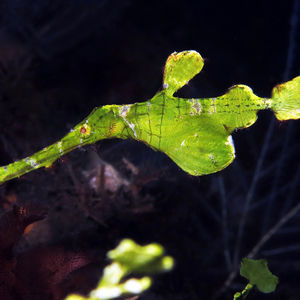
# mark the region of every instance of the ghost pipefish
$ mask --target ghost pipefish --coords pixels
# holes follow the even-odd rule
[[[236,156],[231,134],[234,130],[249,127],[256,121],[258,110],[269,109],[273,110],[278,120],[300,119],[300,76],[273,88],[271,98],[263,98],[256,96],[248,86],[239,84],[230,88],[226,94],[217,97],[188,99],[175,97],[174,93],[200,72],[204,64],[202,57],[197,51],[192,51],[174,52],[168,58],[164,67],[163,88],[153,98],[145,102],[126,105],[107,105],[94,109],[90,115],[72,129],[67,135],[57,142],[27,157],[0,168],[0,184],[41,167],[50,167],[58,158],[79,147],[95,143],[100,140],[111,138],[132,139],[144,142],[154,149],[164,152],[181,168],[188,173],[196,176],[213,173],[221,170],[230,164]]]

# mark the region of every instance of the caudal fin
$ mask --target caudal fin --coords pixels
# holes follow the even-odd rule
[[[299,119],[300,117],[300,75],[290,81],[280,84],[274,87],[272,91],[272,108],[278,120]]]

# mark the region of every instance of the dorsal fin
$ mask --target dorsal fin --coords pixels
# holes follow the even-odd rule
[[[196,75],[200,72],[204,64],[204,60],[198,52],[192,50],[190,51],[185,51],[177,53],[177,52],[172,53],[168,58],[166,62],[164,70],[163,83],[163,88],[166,94],[172,97],[174,93],[186,84]]]

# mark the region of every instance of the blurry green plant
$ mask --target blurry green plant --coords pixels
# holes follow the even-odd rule
[[[132,295],[138,295],[150,288],[152,281],[150,274],[159,273],[172,270],[174,262],[172,257],[164,255],[164,250],[161,245],[154,243],[145,246],[141,246],[129,239],[123,239],[116,248],[107,253],[108,258],[113,262],[104,269],[102,277],[97,286],[87,297],[75,294],[70,295],[64,300],[107,300]],[[249,280],[249,282],[243,290],[243,291],[235,293],[233,300],[245,300],[251,290],[256,286],[258,290],[264,293],[270,293],[276,290],[278,282],[278,277],[272,274],[268,268],[266,260],[262,259],[257,260],[245,258],[241,262],[240,275]],[[146,276],[135,278],[126,278],[132,274],[141,275]]]
[[[154,243],[145,246],[141,246],[129,239],[123,239],[120,243],[114,250],[109,251],[107,255],[112,261],[112,263],[104,269],[103,274],[96,288],[90,292],[89,296],[85,297],[80,295],[70,295],[64,300],[104,300],[117,298],[121,296],[134,295],[138,295],[149,288],[151,286],[152,280],[149,274],[159,273],[171,270],[174,266],[174,262],[172,257],[164,255],[164,250],[161,245]],[[147,275],[139,278],[124,278],[132,274]]]
[[[30,156],[0,168],[0,184],[41,167],[50,167],[55,160],[78,147],[94,143],[100,140],[111,138],[134,139],[145,143],[154,149],[164,152],[180,167],[189,174],[197,176],[217,172],[229,165],[235,157],[235,150],[231,135],[234,130],[251,126],[256,121],[258,110],[272,109],[278,120],[300,119],[300,75],[289,82],[278,85],[273,89],[271,98],[260,98],[253,93],[250,87],[243,85],[236,85],[230,88],[226,94],[213,98],[188,99],[175,97],[174,93],[189,82],[189,81],[203,69],[204,61],[199,53],[195,51],[184,51],[179,53],[174,53],[169,56],[165,65],[162,91],[158,92],[149,101],[127,105],[108,105],[95,109],[89,116],[77,125],[63,138],[59,141]]]
[[[248,279],[249,283],[246,286],[242,292],[237,292],[234,296],[233,300],[245,300],[249,293],[255,285],[261,293],[269,293],[274,292],[276,288],[278,283],[278,277],[272,274],[269,269],[266,260],[262,259],[257,260],[245,258],[242,261],[240,271],[240,275]]]

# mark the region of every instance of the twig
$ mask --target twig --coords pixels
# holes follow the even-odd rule
[[[295,176],[293,182],[291,184],[290,191],[286,201],[285,200],[284,205],[282,209],[282,215],[286,215],[285,214],[291,206],[292,201],[296,188],[299,187],[300,171],[300,165],[299,165]]]
[[[294,245],[292,245],[287,247],[283,247],[267,250],[262,252],[262,254],[265,258],[267,256],[278,255],[284,253],[296,251],[299,251],[300,249],[300,245],[298,244]]]
[[[218,179],[218,183],[220,194],[222,209],[222,226],[223,236],[224,254],[225,262],[228,270],[230,270],[232,266],[232,265],[229,248],[228,239],[228,231],[227,212],[227,202],[226,191],[224,185],[224,181],[223,176],[218,176],[217,181]]]
[[[272,119],[268,128],[268,129],[264,142],[263,146],[261,150],[260,154],[254,173],[250,187],[246,196],[246,197],[241,218],[240,219],[236,241],[235,249],[234,252],[233,265],[236,267],[238,264],[240,253],[240,249],[244,231],[245,223],[246,225],[247,216],[249,209],[257,184],[259,180],[265,156],[267,152],[271,137],[273,132],[274,126],[274,119]]]
[[[281,227],[294,216],[295,216],[300,209],[300,203],[299,203],[293,208],[275,224],[261,239],[256,245],[250,252],[247,256],[249,258],[253,258],[258,252],[263,245],[277,232],[280,227]]]

